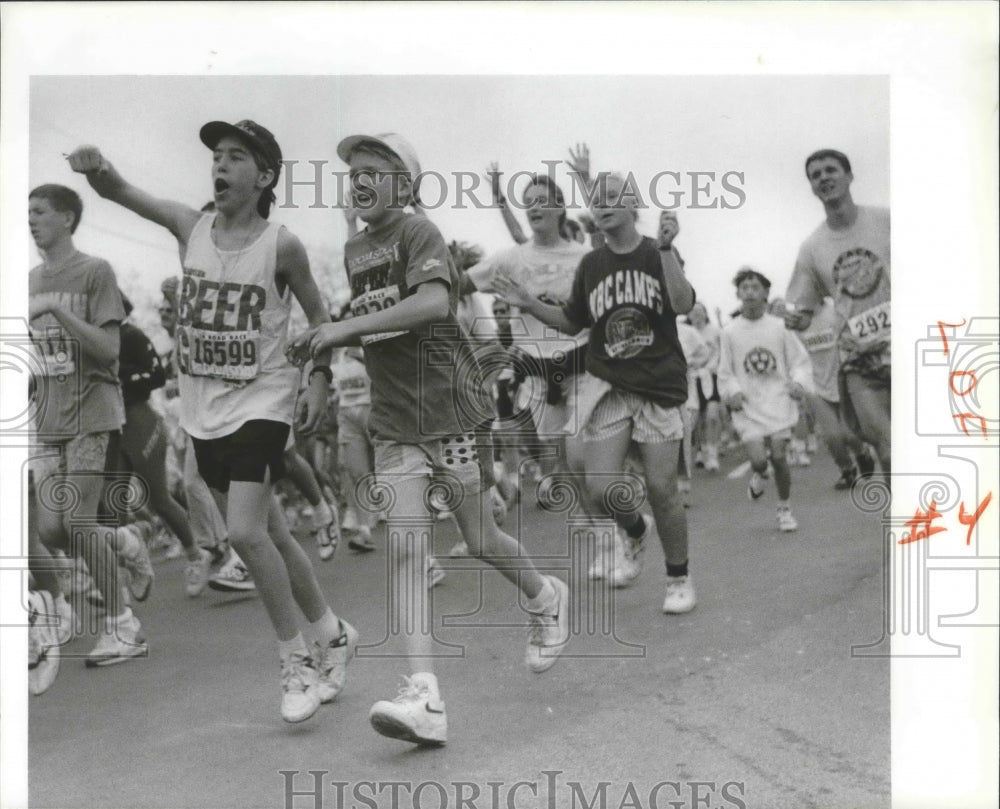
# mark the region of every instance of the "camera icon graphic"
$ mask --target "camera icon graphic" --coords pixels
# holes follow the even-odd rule
[[[46,417],[53,415],[58,385],[58,400],[78,402],[82,392],[82,379],[76,358],[80,356],[80,344],[57,328],[42,332],[32,331],[24,318],[3,318],[0,322],[0,377],[5,394],[0,400],[0,440],[22,441],[26,436],[35,435],[40,425],[45,425],[43,433],[36,434],[43,441],[57,443],[79,434],[79,409],[74,407],[68,416],[64,412],[58,419]]]
[[[943,323],[928,327],[928,337],[917,341],[915,348],[915,373],[914,422],[917,435],[931,437],[994,437],[1000,424],[1000,407],[997,400],[997,375],[1000,370],[1000,317],[974,317],[957,324]]]

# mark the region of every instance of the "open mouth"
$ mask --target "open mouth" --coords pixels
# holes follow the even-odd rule
[[[221,178],[216,178],[214,184],[214,188],[216,193],[220,193],[224,192],[229,189],[230,186],[228,182]]]

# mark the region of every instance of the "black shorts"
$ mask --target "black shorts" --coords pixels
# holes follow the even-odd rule
[[[283,457],[290,430],[289,425],[281,422],[257,419],[245,422],[236,432],[217,439],[202,439],[192,438],[199,473],[209,487],[223,493],[228,492],[231,481],[263,483],[269,470],[272,483],[284,476],[285,472]]]

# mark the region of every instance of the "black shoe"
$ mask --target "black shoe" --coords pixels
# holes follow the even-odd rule
[[[841,476],[834,485],[835,490],[847,490],[852,488],[859,476],[858,467],[852,467],[847,470],[843,470]]]
[[[869,476],[873,474],[875,470],[875,458],[872,456],[871,451],[866,448],[864,451],[856,455],[857,465],[861,477]]]

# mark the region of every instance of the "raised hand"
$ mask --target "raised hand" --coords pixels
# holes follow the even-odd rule
[[[499,274],[493,279],[492,287],[497,294],[510,305],[525,308],[529,306],[534,299],[522,286],[508,276]]]
[[[590,156],[589,149],[585,143],[577,143],[575,151],[572,147],[569,150],[569,165],[572,171],[578,174],[584,181],[589,183],[590,179]]]
[[[65,155],[72,170],[79,173],[88,174],[105,170],[108,164],[104,159],[98,147],[90,145],[83,145],[74,150],[71,154]]]
[[[669,210],[665,210],[661,212],[658,228],[658,245],[660,249],[668,249],[678,234],[680,229],[676,212]]]
[[[498,205],[505,200],[501,189],[500,182],[500,178],[501,174],[499,170],[497,161],[492,161],[489,165],[485,176],[491,185],[491,193],[494,204]]]

